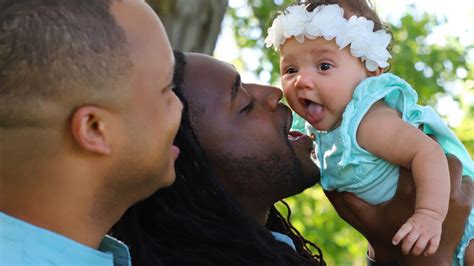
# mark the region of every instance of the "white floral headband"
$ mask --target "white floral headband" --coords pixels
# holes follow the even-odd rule
[[[274,46],[275,50],[278,51],[281,45],[289,38],[294,37],[298,42],[303,43],[305,38],[314,39],[321,37],[327,40],[331,40],[335,38],[336,43],[340,50],[350,44],[350,51],[353,56],[358,57],[365,62],[366,68],[370,71],[374,71],[379,68],[384,68],[388,66],[388,60],[391,56],[387,49],[391,39],[390,34],[383,30],[373,32],[374,22],[363,17],[352,16],[348,21],[343,17],[344,11],[338,4],[328,5],[319,6],[309,13],[304,5],[294,5],[289,7],[274,20],[272,25],[268,30],[268,35],[265,40],[266,47]]]

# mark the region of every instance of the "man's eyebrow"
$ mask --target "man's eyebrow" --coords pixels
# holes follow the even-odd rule
[[[241,79],[240,74],[237,74],[234,81],[231,91],[231,102],[233,102],[237,94],[239,88],[241,84]]]

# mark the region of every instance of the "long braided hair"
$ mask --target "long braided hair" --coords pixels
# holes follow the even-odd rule
[[[275,208],[270,211],[268,223],[270,230],[251,219],[224,190],[208,164],[191,126],[187,102],[182,93],[183,76],[186,63],[184,54],[175,51],[176,65],[174,79],[176,93],[183,103],[184,107],[181,124],[175,142],[181,152],[175,164],[176,172],[176,181],[171,187],[159,190],[150,197],[130,208],[112,230],[112,234],[129,245],[133,265],[325,265],[321,251],[316,255],[312,255],[307,246],[308,242],[287,222]],[[290,246],[275,239],[269,230],[279,231],[290,236],[296,244],[296,253]]]

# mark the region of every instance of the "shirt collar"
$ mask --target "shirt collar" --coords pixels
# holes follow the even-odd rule
[[[92,264],[101,265],[108,265],[131,266],[129,250],[126,245],[119,241],[109,236],[105,236],[98,249],[94,249],[54,232],[36,226],[21,220],[0,212],[0,250],[7,249],[12,253],[10,255],[19,259],[23,256],[27,257],[39,263],[58,264],[71,264],[69,263],[88,265]]]
[[[272,231],[271,230],[272,235],[276,238],[275,239],[279,241],[287,244],[295,250],[296,250],[295,244],[294,243],[292,239],[288,236],[284,234],[278,232]]]

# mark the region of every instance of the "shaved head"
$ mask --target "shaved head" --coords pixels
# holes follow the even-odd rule
[[[62,0],[37,0],[33,1],[15,0],[1,0],[0,5],[0,129],[27,127],[45,127],[67,118],[74,109],[83,105],[96,105],[110,108],[116,105],[126,91],[117,88],[127,86],[125,82],[131,68],[126,35],[118,25],[110,12],[111,0],[84,1]]]

